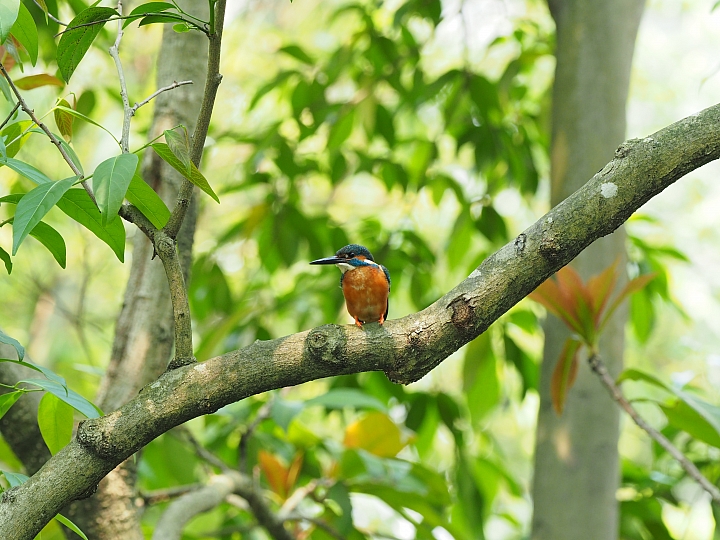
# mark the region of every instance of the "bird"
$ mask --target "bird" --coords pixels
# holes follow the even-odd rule
[[[382,326],[387,317],[389,306],[388,298],[391,284],[390,274],[386,267],[375,262],[373,256],[366,247],[356,244],[350,244],[338,250],[334,256],[315,260],[308,263],[314,265],[336,265],[342,273],[340,283],[346,303],[347,311],[354,319],[356,325],[361,328],[366,323],[377,322]]]

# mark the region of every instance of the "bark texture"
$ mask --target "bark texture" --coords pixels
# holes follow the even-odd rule
[[[110,361],[95,403],[106,412],[115,410],[137,395],[141,388],[158,377],[167,367],[173,348],[173,316],[167,279],[161,260],[153,255],[153,246],[144,234],[139,231],[134,235],[132,264],[121,311],[118,317]],[[171,25],[165,25],[162,43],[157,62],[157,88],[163,87],[180,80],[192,80],[193,84],[162,93],[154,101],[154,118],[149,137],[154,138],[164,130],[183,124],[192,134],[201,103],[207,66],[207,37],[199,31],[181,34],[174,32]],[[142,540],[135,491],[135,467],[130,459],[110,473],[99,485],[94,495],[73,505],[69,512],[71,518],[92,540]],[[171,209],[173,205],[183,178],[153,152],[145,151],[141,175],[160,195]],[[188,278],[197,212],[197,205],[192,203],[177,239],[186,283]],[[207,2],[203,0],[187,0],[179,3],[190,13],[207,19]]]
[[[626,127],[626,106],[634,45],[645,0],[550,0],[549,4],[557,29],[556,71],[553,92],[551,168],[551,196],[553,206],[567,197],[611,158],[616,147],[624,139]],[[619,479],[618,454],[619,410],[582,358],[576,383],[569,393],[564,413],[559,417],[552,408],[550,393],[551,376],[569,331],[558,319],[549,316],[545,324],[545,344],[540,383],[541,401],[538,420],[533,489],[534,511],[532,526],[532,540],[613,540],[619,534],[616,495]],[[625,262],[625,235],[622,228],[585,249],[572,263],[585,280],[618,260]],[[627,316],[625,308],[616,311],[599,345],[611,373],[616,374],[621,370],[624,346],[624,326]],[[618,286],[627,280],[623,273]]]
[[[99,419],[87,420],[79,426],[76,437],[24,484],[4,492],[0,498],[0,538],[31,540],[66,503],[87,496],[108,472],[159,435],[192,418],[212,412],[225,405],[262,392],[330,376],[382,369],[394,382],[407,383],[418,380],[464,344],[481,334],[489,325],[597,239],[612,233],[648,200],[692,170],[720,157],[720,104],[671,125],[647,138],[628,141],[619,146],[613,159],[586,184],[500,250],[484,261],[469,277],[425,310],[381,325],[325,325],[311,330],[254,345],[202,362],[167,371],[120,409]],[[579,538],[587,538],[588,524]]]

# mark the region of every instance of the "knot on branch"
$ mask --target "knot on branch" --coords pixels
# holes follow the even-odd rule
[[[7,504],[11,504],[15,502],[16,496],[17,486],[4,491],[0,497],[0,503]]]
[[[554,234],[549,232],[544,234],[543,233],[539,246],[539,251],[543,257],[550,261],[554,261],[558,259],[562,253],[562,249]]]
[[[107,432],[108,426],[110,430],[123,413],[116,411],[100,419],[90,419],[79,422],[76,438],[81,445],[98,456],[105,459],[115,457],[118,452],[118,448],[111,441],[110,433]]]
[[[196,363],[197,359],[193,356],[189,357],[176,357],[171,360],[167,367],[167,371],[171,371],[178,368],[188,365]]]
[[[522,233],[517,236],[514,242],[515,251],[517,256],[523,256],[527,241],[527,234]]]
[[[619,145],[615,152],[615,159],[621,159],[627,156],[632,150],[640,140],[638,139],[629,139]]]
[[[314,361],[335,364],[339,364],[344,356],[346,343],[345,335],[341,327],[337,325],[324,325],[312,330],[308,335],[305,342],[305,350],[308,357]]]
[[[464,295],[461,295],[450,302],[448,306],[452,311],[451,321],[454,327],[463,335],[473,333],[475,326],[475,309]]]
[[[154,244],[155,250],[161,259],[166,259],[172,255],[175,249],[175,241],[167,234],[161,230],[155,233]]]

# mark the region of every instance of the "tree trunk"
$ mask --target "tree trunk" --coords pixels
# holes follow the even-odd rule
[[[557,29],[557,62],[553,94],[551,165],[551,204],[555,205],[576,190],[611,159],[615,150],[624,139],[626,126],[625,110],[634,45],[643,7],[644,0],[548,0]],[[569,331],[558,319],[549,316],[545,326],[545,345],[540,384],[541,401],[538,420],[533,491],[534,511],[532,526],[532,540],[611,540],[618,537],[617,492],[619,478],[618,455],[619,410],[582,358],[577,381],[569,393],[564,413],[559,417],[552,408],[550,396],[551,375]],[[623,270],[625,258],[625,232],[621,229],[597,241],[578,256],[572,264],[585,279],[601,271],[619,258]],[[621,309],[613,317],[600,343],[600,349],[611,373],[616,374],[621,370],[624,345],[624,326],[628,313]]]
[[[141,388],[157,378],[167,367],[173,348],[173,317],[166,274],[158,257],[153,257],[153,247],[146,237],[137,230],[134,237],[132,265],[122,308],[117,321],[110,361],[95,402],[107,413],[118,408],[137,395]],[[154,138],[165,130],[183,124],[192,133],[201,103],[207,66],[207,38],[200,32],[176,33],[170,25],[165,25],[161,48],[157,61],[157,88],[167,86],[174,81],[192,80],[193,84],[162,93],[154,101],[155,113],[149,137]],[[70,511],[71,518],[92,540],[142,540],[136,497],[135,482],[136,478],[135,461],[131,458],[116,468],[99,484],[97,492],[91,497],[73,504]],[[172,210],[182,177],[149,149],[144,156],[142,176],[160,195]],[[188,278],[198,205],[192,203],[177,239],[186,282]],[[207,18],[207,3],[203,0],[188,0],[180,3],[185,10],[199,17]]]

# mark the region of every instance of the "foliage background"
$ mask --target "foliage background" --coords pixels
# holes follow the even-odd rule
[[[407,24],[422,46],[421,66],[429,82],[451,69],[467,68],[496,82],[513,59],[523,58],[525,72],[513,81],[493,122],[522,119],[539,177],[538,189],[505,185],[507,169],[489,159],[480,176],[475,156],[466,149],[455,156],[453,138],[436,132],[443,114],[414,94],[404,99],[392,134],[379,128],[371,106],[361,104],[350,134],[324,155],[323,126],[319,143],[310,138],[294,146],[303,129],[292,119],[297,80],[313,81],[318,70],[277,49],[296,42],[315,59],[324,59],[363,25],[356,12],[331,20],[336,3],[303,1],[235,4],[226,35],[222,85],[203,170],[223,199],[220,207],[206,199],[198,231],[191,295],[199,360],[267,337],[276,337],[328,322],[347,322],[335,272],[307,268],[306,261],[330,254],[350,240],[366,244],[392,274],[391,319],[421,309],[464,276],[489,252],[544,213],[547,196],[546,119],[552,68],[552,25],[542,2],[446,2],[436,30],[428,18]],[[305,455],[300,484],[320,475],[337,478],[362,493],[352,495],[354,525],[359,529],[404,538],[420,535],[411,524],[416,514],[399,515],[390,508],[399,501],[433,486],[459,525],[458,538],[483,525],[488,538],[525,538],[532,508],[528,495],[537,401],[532,385],[542,341],[536,326],[537,307],[524,302],[491,330],[416,384],[401,389],[377,373],[319,382],[246,401],[190,423],[190,429],[206,446],[231,463],[236,460],[242,431],[267,399],[273,399],[271,418],[259,426],[248,447],[248,466],[256,465],[261,446],[289,462],[300,448]],[[717,404],[720,372],[716,262],[718,189],[712,184],[719,168],[714,163],[674,186],[643,209],[653,220],[633,219],[630,227],[638,266],[660,264],[668,271],[668,303],[658,288],[633,300],[634,326],[628,365],[701,387],[707,400]],[[48,220],[69,241],[68,269],[62,272],[35,241],[23,245],[11,276],[0,279],[2,330],[27,344],[30,357],[66,376],[74,389],[92,398],[109,349],[122,289],[127,272],[96,239],[53,210]],[[709,14],[712,2],[650,1],[641,29],[631,90],[628,137],[640,137],[716,101],[720,83],[716,58],[720,12]],[[427,177],[442,172],[457,179],[457,197],[443,179],[423,187],[420,173],[404,184],[390,170],[333,179],[333,161],[342,149],[350,167],[363,161],[351,150],[367,146],[380,153],[393,146],[398,163],[410,163],[420,145],[393,145],[387,138],[412,137],[436,139],[439,159]],[[152,490],[205,478],[208,469],[178,437],[168,434],[149,445],[140,462],[141,490]],[[114,69],[102,47],[91,51],[65,91],[95,102],[93,117],[108,127],[121,125]],[[378,408],[398,424],[400,441],[412,441],[394,460],[364,461],[342,448],[344,430]],[[708,503],[694,485],[681,481],[656,509],[674,538],[712,538],[713,524]],[[147,96],[153,89],[153,62],[160,35],[159,27],[144,27],[122,45],[132,96]],[[89,171],[114,151],[111,141],[92,126],[77,125],[73,146]],[[351,68],[327,91],[340,105],[327,113],[342,116],[372,62],[367,59],[338,65]],[[627,463],[647,473],[656,465],[650,443],[626,422],[620,449]],[[247,523],[241,513],[226,505],[192,523],[187,536]],[[22,158],[48,171],[64,168],[58,154],[39,136],[26,143]],[[298,402],[343,389],[345,401],[358,388],[366,398],[355,408],[299,407]],[[396,472],[409,491],[387,490],[381,495],[361,473],[371,474],[371,464]],[[299,70],[254,105],[253,96],[281,70]],[[0,169],[0,194],[28,190],[24,181]],[[50,109],[57,92],[40,88],[29,95],[37,112]],[[397,2],[370,15],[377,28],[390,29]],[[135,142],[143,140],[152,112],[145,107],[133,123]],[[390,111],[399,103],[386,83],[376,92]],[[642,245],[681,247],[689,262]],[[641,409],[660,427],[665,419],[655,405]],[[149,532],[163,506],[147,510],[143,521]],[[3,468],[18,466],[6,447],[0,446]],[[704,445],[697,455],[717,458],[717,450]],[[289,140],[293,150],[283,158],[279,139]],[[408,472],[406,463],[420,461],[427,470]],[[12,235],[0,227],[0,244],[8,247]],[[628,485],[620,495],[633,500],[635,486]],[[654,312],[654,330],[642,324]],[[646,396],[649,390],[639,385],[630,390]],[[654,471],[677,475],[671,465]],[[497,35],[506,40],[487,48]],[[383,137],[369,139],[374,127]],[[388,438],[381,446],[394,453]],[[434,529],[437,538],[451,533]]]

